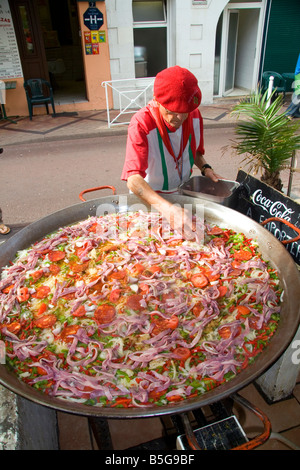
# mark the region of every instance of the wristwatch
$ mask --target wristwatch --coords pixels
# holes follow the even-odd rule
[[[205,170],[208,169],[212,169],[212,167],[208,164],[204,164],[201,169],[201,173],[204,177],[205,175]]]

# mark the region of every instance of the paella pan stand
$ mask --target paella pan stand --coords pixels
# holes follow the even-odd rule
[[[180,450],[251,450],[261,445],[271,437],[271,424],[269,418],[259,409],[239,394],[235,393],[223,400],[212,403],[205,408],[198,408],[189,412],[160,417],[164,432],[164,436],[131,448],[133,450],[173,450],[175,447]],[[113,445],[107,420],[100,417],[89,416],[88,420],[90,429],[95,439],[99,450],[113,450]],[[259,435],[249,440],[233,411],[233,405],[249,410],[261,423],[263,430]],[[84,194],[103,189],[111,189],[115,195],[117,190],[112,186],[103,186],[84,190],[79,195],[80,200],[85,203]],[[292,241],[300,239],[300,230],[293,226],[298,235]],[[266,224],[270,220],[266,220],[262,225]],[[284,219],[277,219],[284,223]]]

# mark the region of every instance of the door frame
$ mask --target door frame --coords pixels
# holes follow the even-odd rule
[[[263,25],[265,20],[266,6],[266,0],[261,0],[261,2],[241,3],[228,3],[223,11],[222,33],[221,44],[220,74],[219,85],[219,91],[218,96],[224,96],[229,95],[230,91],[226,93],[225,90],[226,68],[226,62],[228,42],[228,31],[230,11],[235,10],[257,9],[259,13],[257,28],[256,47],[256,52],[254,60],[253,69],[251,91],[255,90],[257,86],[259,75],[259,68],[263,37]]]
[[[223,16],[223,25],[224,37],[226,41],[224,49],[224,65],[225,63],[224,72],[224,82],[223,91],[224,97],[228,95],[233,91],[234,87],[234,80],[236,64],[236,58],[237,44],[239,28],[239,10],[229,8],[226,16],[225,17],[225,22]],[[234,51],[234,55],[233,62],[234,60],[233,69],[233,83],[231,88],[226,89],[226,81],[228,68],[227,60],[228,54],[229,38],[230,22],[232,14],[238,14],[237,20],[237,24],[235,34]]]
[[[35,1],[31,0],[9,0],[9,3],[14,25],[23,72],[24,80],[31,78],[43,78],[49,81],[49,75],[42,31],[40,25],[37,7]],[[26,44],[24,37],[24,31],[19,8],[20,6],[24,6],[26,10],[31,33],[32,33],[33,53],[29,53]]]

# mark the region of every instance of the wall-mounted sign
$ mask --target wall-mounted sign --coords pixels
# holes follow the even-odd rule
[[[9,79],[23,77],[22,68],[13,23],[9,6],[8,0],[0,0],[0,79]]]
[[[100,28],[103,24],[104,20],[103,19],[103,15],[98,8],[93,7],[89,7],[84,13],[83,15],[84,23],[87,28],[91,30],[99,30]]]
[[[84,31],[84,35],[85,51],[86,55],[98,55],[100,51],[99,45],[106,42],[106,32],[104,31]]]

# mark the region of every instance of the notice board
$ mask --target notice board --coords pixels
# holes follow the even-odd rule
[[[276,237],[279,241],[284,242],[286,248],[296,263],[300,266],[300,240],[288,242],[299,235],[300,229],[300,204],[287,196],[243,171],[239,170],[236,180],[240,183],[235,209],[259,223],[262,223],[269,219],[282,219],[293,225],[296,229],[292,228],[281,221],[275,220],[271,220],[263,226]]]
[[[19,78],[23,76],[22,68],[18,48],[16,37],[11,14],[8,2],[8,0],[0,0],[0,80]]]

